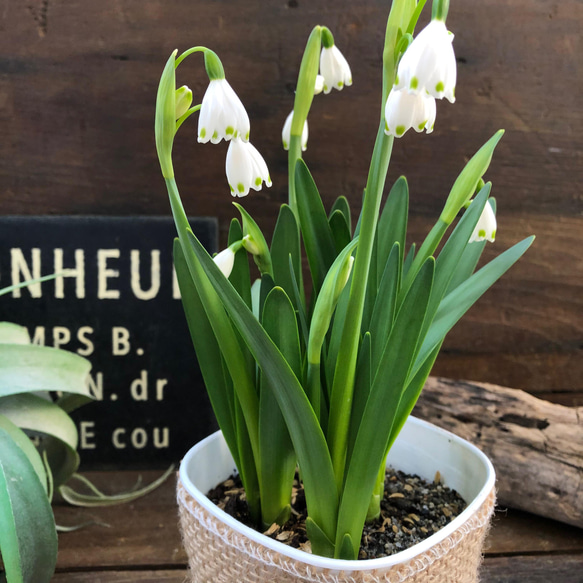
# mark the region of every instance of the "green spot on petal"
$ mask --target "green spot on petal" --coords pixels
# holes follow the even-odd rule
[[[491,239],[494,240],[496,235],[496,230],[493,230],[491,235]]]
[[[410,82],[410,88],[413,89],[417,89],[418,87],[419,82],[417,78],[418,77],[413,77]]]
[[[385,120],[385,129],[388,133],[390,130],[387,122]]]
[[[248,131],[245,138],[248,142],[249,138],[250,135]]]
[[[234,193],[235,192],[234,188],[230,185],[229,186],[231,193]]]
[[[262,181],[260,177],[257,177],[255,180],[255,185],[257,186],[261,186]]]
[[[283,147],[286,151],[288,148],[288,143],[285,141],[283,141]]]
[[[344,84],[342,81],[339,81],[337,84],[338,87],[341,88],[345,85]]]
[[[426,121],[418,125],[418,128],[420,131],[423,130],[427,122]]]
[[[444,90],[444,85],[441,81],[437,83],[435,87],[436,92],[443,92]]]
[[[225,131],[226,135],[230,135],[234,134],[234,128],[232,126],[228,126]]]
[[[481,237],[485,237],[486,235],[486,231],[482,229],[481,228],[478,232],[478,236]]]
[[[200,131],[200,136],[203,140],[205,138],[206,134],[206,130],[207,129],[203,128]]]
[[[219,132],[215,131],[212,136],[212,139],[217,139],[218,137],[218,133]]]
[[[405,133],[406,129],[405,126],[401,125],[396,127],[396,134],[397,136],[401,136]]]
[[[399,83],[399,76],[397,75],[395,79],[395,85],[398,85]]]
[[[241,183],[240,182],[237,186],[239,192],[242,193],[245,191],[245,188],[243,184]]]

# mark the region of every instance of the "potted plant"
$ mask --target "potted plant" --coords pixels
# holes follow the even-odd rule
[[[289,204],[282,205],[270,245],[249,213],[235,202],[242,220],[232,219],[227,248],[212,259],[190,230],[174,176],[172,150],[175,133],[192,114],[199,111],[198,142],[229,141],[225,170],[232,195],[241,197],[272,183],[265,161],[250,141],[250,124],[245,109],[226,80],[223,65],[213,50],[198,46],[170,57],[161,76],[156,105],[156,147],[178,233],[174,248],[175,265],[191,335],[209,396],[221,431],[194,447],[182,463],[178,491],[183,534],[195,581],[476,581],[481,544],[493,503],[493,471],[488,461],[469,444],[409,417],[448,331],[492,284],[522,256],[534,238],[525,239],[476,271],[484,246],[496,236],[495,203],[490,196],[491,184],[482,181],[502,132],[497,133],[471,158],[455,181],[439,218],[419,248],[405,248],[409,199],[407,180],[399,178],[380,209],[393,143],[409,129],[433,131],[437,99],[455,100],[456,65],[451,35],[445,26],[449,0],[433,0],[431,23],[412,38],[425,1],[393,0],[386,28],[380,120],[358,223],[353,231],[349,201],[340,196],[327,214],[315,183],[301,154],[307,147],[307,119],[314,95],[352,84],[350,69],[328,28],[317,25],[309,37],[300,67],[293,109],[283,128],[283,144],[289,155]],[[445,528],[413,548],[384,559],[357,561],[364,524],[380,514],[387,461],[430,478],[438,469],[445,481],[466,495],[469,508]],[[312,554],[287,547],[239,524],[205,498],[206,490],[229,477],[235,466],[243,484],[251,520],[259,532],[289,519],[294,474],[298,466],[307,506],[305,526]],[[176,70],[187,56],[202,52],[210,83],[201,103],[192,107],[192,93],[186,85],[176,89]],[[310,281],[306,283],[301,267],[301,241],[309,264]],[[253,257],[260,276],[253,284],[247,254]]]

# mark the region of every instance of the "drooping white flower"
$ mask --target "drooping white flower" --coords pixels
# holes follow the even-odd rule
[[[231,248],[228,247],[213,257],[213,260],[218,267],[224,275],[228,278],[232,271],[234,264],[235,254]]]
[[[232,196],[245,197],[251,188],[257,191],[261,190],[263,181],[269,188],[272,184],[267,166],[262,156],[250,142],[246,142],[239,138],[231,139],[228,150],[226,160],[226,173]]]
[[[490,202],[488,201],[485,206],[474,230],[468,242],[477,242],[487,240],[490,242],[494,242],[497,228],[497,224],[496,217]]]
[[[249,118],[243,104],[225,78],[211,80],[202,101],[198,125],[198,142],[205,143],[209,141],[215,144],[223,139],[227,141],[235,138],[239,138],[247,142],[249,138],[250,126]]]
[[[397,77],[395,83],[397,89],[406,89],[412,93],[426,92],[438,99],[445,97],[453,104],[455,100],[455,89],[457,73],[456,61],[452,44],[454,35],[448,31],[444,22],[440,20],[432,20],[417,36],[404,54],[399,64]]]
[[[404,89],[398,90],[393,88],[389,94],[385,107],[385,134],[400,137],[410,128],[414,128],[418,133],[425,129],[427,133],[431,133],[435,122],[436,112],[436,105],[435,98],[425,93],[411,94]]]
[[[318,74],[316,77],[314,92],[314,96],[319,94],[324,90],[324,86],[325,82],[324,78],[322,75]]]
[[[291,139],[291,127],[294,113],[292,109],[292,111],[287,117],[283,127],[282,134],[282,141],[284,150],[288,151]],[[308,133],[308,124],[306,119],[302,132],[301,139],[301,146],[303,152],[307,149]]]
[[[320,73],[324,79],[324,93],[329,94],[333,88],[340,90],[345,86],[352,86],[352,77],[350,67],[345,58],[336,46],[337,45],[333,45],[329,48],[323,47],[320,56]]]

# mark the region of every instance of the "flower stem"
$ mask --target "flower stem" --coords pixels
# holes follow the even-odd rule
[[[296,192],[295,189],[295,168],[298,159],[302,158],[301,149],[301,136],[291,134],[288,155],[288,182],[289,190],[288,199],[289,205],[295,216],[297,221],[299,221]]]

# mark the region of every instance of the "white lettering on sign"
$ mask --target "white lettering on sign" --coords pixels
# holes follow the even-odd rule
[[[71,339],[71,334],[68,328],[59,326],[55,326],[53,329],[53,347],[57,348],[57,349],[69,343]]]
[[[132,250],[130,256],[131,286],[133,292],[136,297],[141,300],[150,300],[156,297],[160,289],[161,278],[160,275],[160,251],[156,250],[151,250],[151,266],[150,287],[147,291],[142,289],[140,279],[140,250]]]
[[[94,350],[94,343],[86,336],[94,334],[94,329],[89,326],[84,326],[79,328],[77,336],[80,343],[84,345],[85,348],[78,348],[76,352],[81,356],[85,357],[93,354]]]
[[[170,438],[169,427],[160,428],[156,427],[152,429],[152,444],[155,449],[165,449],[169,447]],[[131,431],[129,438],[129,444],[135,449],[144,449],[150,442],[147,430],[143,428],[136,428]],[[112,443],[115,449],[126,449],[128,445],[127,435],[129,430],[123,428],[116,428],[112,433]]]
[[[80,449],[96,449],[96,444],[91,441],[95,436],[95,432],[93,430],[95,427],[95,422],[91,421],[82,421],[80,424]]]
[[[92,374],[89,375],[88,380],[88,384],[91,392],[97,401],[103,401],[103,373],[97,372],[94,379]]]
[[[59,248],[54,248],[54,273],[63,273],[63,276],[55,278],[55,298],[62,299],[65,297],[64,290],[64,277],[75,277],[76,281],[76,298],[85,298],[85,261],[84,250],[80,249],[76,249],[74,254],[75,260],[75,268],[64,268],[63,249]]]
[[[146,370],[142,370],[139,378],[133,381],[130,386],[130,390],[132,398],[136,401],[148,401],[148,383],[147,372]]]
[[[40,278],[41,276],[41,251],[38,247],[31,250],[32,262],[32,271],[29,266],[20,247],[11,249],[11,285],[15,286],[23,282]],[[41,283],[28,284],[27,288],[33,298],[38,298],[42,297]],[[22,290],[23,289],[19,288],[12,291],[12,297],[20,299]]]
[[[98,285],[98,290],[97,295],[98,299],[120,299],[120,291],[115,289],[110,289],[108,286],[108,280],[120,277],[119,276],[119,270],[112,269],[107,267],[107,263],[108,259],[119,259],[120,255],[120,249],[100,249],[97,253]]]
[[[131,347],[129,342],[130,334],[129,330],[124,327],[112,327],[112,354],[115,356],[122,356],[127,355],[130,351]]]

